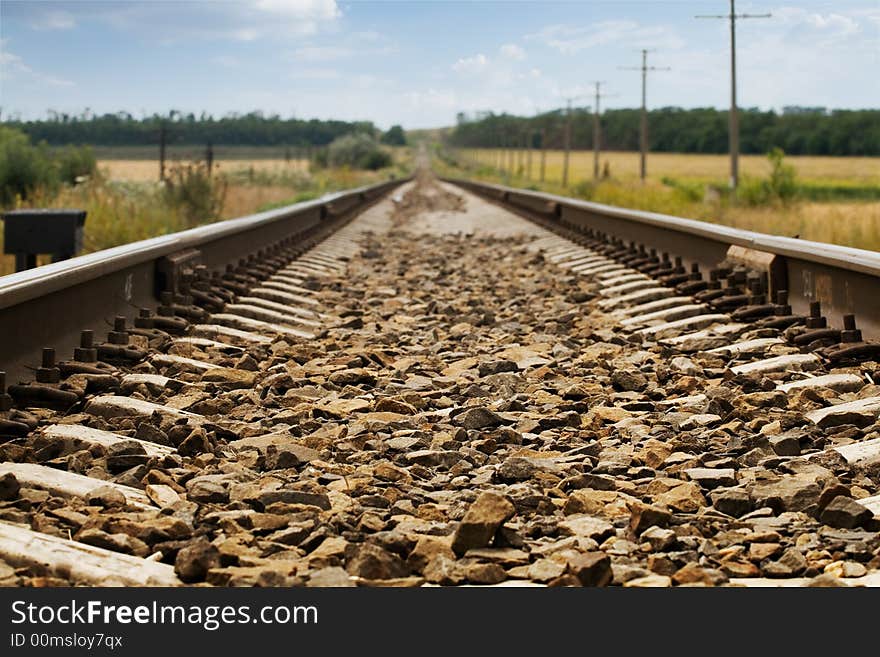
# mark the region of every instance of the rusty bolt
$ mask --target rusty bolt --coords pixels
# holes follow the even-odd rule
[[[92,330],[83,330],[81,333],[80,346],[74,349],[74,360],[78,362],[97,362],[97,351],[94,347],[94,338]]]
[[[827,327],[827,322],[821,313],[821,305],[819,301],[812,301],[810,304],[810,314],[805,323],[806,327],[810,329],[825,328]]]
[[[60,371],[55,365],[55,352],[54,348],[43,348],[42,353],[42,366],[36,370],[36,380],[40,383],[58,383],[60,380]]]
[[[116,316],[114,320],[114,327],[112,331],[108,332],[108,341],[110,344],[123,345],[127,345],[129,341],[129,335],[126,329],[126,321],[124,316]]]
[[[856,324],[855,317],[852,313],[843,315],[844,329],[841,333],[841,342],[847,343],[862,342],[862,335],[861,330],[857,329]]]

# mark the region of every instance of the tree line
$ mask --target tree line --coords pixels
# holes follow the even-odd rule
[[[880,110],[827,110],[823,108],[786,107],[781,112],[740,109],[740,150],[744,153],[766,153],[775,148],[781,148],[789,155],[880,156]],[[465,147],[522,147],[529,143],[536,148],[544,144],[547,148],[561,149],[565,143],[566,110],[562,109],[528,117],[506,114],[482,113],[472,116],[460,113],[456,125],[449,138],[453,145]],[[724,153],[728,151],[728,112],[709,108],[683,109],[674,106],[648,111],[649,145],[651,151],[695,153]],[[608,109],[601,116],[602,133],[600,147],[609,150],[639,150],[640,109]],[[571,112],[571,146],[575,149],[593,148],[593,114],[584,108],[573,108]]]
[[[45,142],[52,146],[71,144],[89,144],[99,146],[139,146],[157,144],[162,130],[166,130],[166,139],[168,144],[195,145],[212,144],[259,146],[326,146],[339,137],[354,133],[363,133],[376,137],[380,134],[373,122],[285,118],[275,115],[266,116],[257,111],[244,114],[235,114],[217,118],[205,113],[198,116],[173,111],[168,114],[136,118],[125,112],[113,114],[93,115],[87,112],[77,116],[50,112],[48,119],[23,121],[9,118],[3,123],[24,133],[35,143]],[[397,144],[401,142],[403,132],[399,125],[382,135],[384,143]]]

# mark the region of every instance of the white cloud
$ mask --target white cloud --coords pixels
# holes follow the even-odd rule
[[[58,87],[71,87],[75,84],[71,81],[36,71],[24,62],[20,56],[4,50],[0,50],[0,80],[13,81]]]
[[[525,50],[516,44],[503,44],[500,49],[500,53],[505,57],[515,60],[523,60],[526,56]]]
[[[256,9],[266,12],[285,15],[297,18],[301,18],[321,20],[331,20],[342,16],[336,0],[258,0],[255,4]]]
[[[159,43],[170,46],[196,39],[207,41],[253,42],[264,39],[288,40],[312,36],[335,26],[342,13],[336,0],[259,0],[246,2],[238,0],[189,3],[176,3],[174,20],[169,19],[169,8],[173,3],[161,2],[106,2],[90,4],[82,11],[91,18],[110,25],[118,29],[136,33],[142,38],[153,37]]]
[[[684,41],[670,28],[660,25],[644,26],[632,20],[607,20],[585,26],[576,26],[565,24],[550,25],[535,33],[527,35],[526,39],[533,40],[567,55],[575,54],[583,50],[600,46],[608,46],[613,44],[624,43],[634,48],[649,47],[653,48],[676,49],[684,46]]]
[[[485,70],[489,63],[488,59],[484,54],[480,53],[472,57],[459,58],[453,65],[452,69],[457,72],[470,74],[479,73]]]
[[[76,27],[76,22],[72,14],[66,11],[60,10],[53,10],[44,12],[34,18],[31,24],[32,28],[38,30],[67,30]]]
[[[260,36],[260,32],[256,29],[252,28],[242,28],[240,29],[233,30],[228,33],[229,37],[236,41],[249,42],[257,40]]]

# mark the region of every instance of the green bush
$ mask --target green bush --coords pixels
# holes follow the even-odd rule
[[[748,205],[762,205],[776,201],[785,204],[795,199],[798,195],[799,190],[794,167],[785,163],[784,158],[784,152],[778,148],[774,148],[767,155],[771,165],[771,174],[766,180],[762,180],[746,178],[741,180],[737,193],[738,200]]]
[[[386,144],[394,146],[403,146],[407,144],[406,137],[403,128],[399,125],[393,125],[387,132],[383,134],[381,141]]]
[[[663,184],[672,188],[680,195],[682,199],[692,202],[698,202],[704,199],[705,193],[704,184],[697,182],[689,182],[677,180],[670,177],[665,176],[660,179]]]
[[[24,199],[41,187],[57,187],[57,175],[48,154],[47,148],[44,143],[37,146],[32,145],[28,136],[21,132],[11,128],[0,126],[0,201],[4,205],[9,205],[15,202],[17,198]]]
[[[94,152],[90,146],[67,146],[55,156],[58,169],[58,173],[61,181],[72,185],[77,183],[77,179],[83,176],[93,176],[97,170],[97,161]]]
[[[222,212],[226,189],[226,182],[224,178],[213,179],[209,174],[206,165],[201,163],[175,165],[170,168],[165,180],[165,198],[170,205],[180,210],[189,225],[195,225],[219,218]]]
[[[736,192],[736,198],[738,202],[751,206],[757,206],[764,205],[770,202],[771,198],[770,187],[767,181],[759,179],[747,177],[742,177],[739,182]]]
[[[391,155],[386,151],[368,134],[360,133],[342,136],[333,141],[327,149],[326,158],[327,165],[337,167],[348,167],[358,169],[376,170],[392,165]]]
[[[798,189],[796,178],[796,173],[794,167],[785,163],[783,150],[777,147],[772,149],[767,156],[771,164],[771,172],[768,184],[770,193],[784,203],[790,201],[797,195]]]
[[[582,181],[577,183],[571,188],[572,196],[586,200],[590,200],[593,199],[595,193],[596,187],[595,183],[591,181]]]

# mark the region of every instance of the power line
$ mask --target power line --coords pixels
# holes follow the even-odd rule
[[[731,103],[729,115],[729,134],[731,165],[730,187],[735,194],[738,185],[739,173],[738,161],[739,149],[739,128],[738,121],[736,71],[736,19],[771,18],[772,14],[737,14],[735,10],[735,0],[730,0],[730,13],[726,15],[699,15],[694,17],[700,19],[728,19],[730,23],[731,69]]]
[[[640,70],[642,74],[642,98],[640,128],[640,178],[644,182],[646,175],[646,156],[648,148],[648,129],[647,122],[646,91],[647,71],[667,71],[672,70],[668,67],[661,67],[647,66],[647,57],[648,49],[641,49],[642,63],[641,67],[618,67],[624,70]]]

